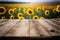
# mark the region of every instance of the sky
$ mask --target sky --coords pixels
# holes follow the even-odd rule
[[[13,2],[60,2],[60,0],[0,0],[0,3],[2,1]]]

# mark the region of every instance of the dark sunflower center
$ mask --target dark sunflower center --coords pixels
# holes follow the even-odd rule
[[[32,14],[32,11],[29,10],[29,13]]]
[[[48,15],[48,12],[47,13]]]
[[[37,17],[34,18],[37,19]]]
[[[55,11],[56,13],[56,10]]]
[[[58,9],[60,12],[60,7]]]
[[[0,8],[0,12],[4,12],[4,9],[2,8]]]
[[[13,16],[12,19],[14,19]]]
[[[19,16],[21,16],[20,14]]]
[[[40,9],[37,10],[40,11]]]
[[[10,11],[10,13],[13,13],[13,11]]]

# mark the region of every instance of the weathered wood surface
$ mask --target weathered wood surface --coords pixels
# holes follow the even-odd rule
[[[5,36],[29,36],[29,25],[28,20],[22,20],[20,21],[16,24],[14,26]]]
[[[28,36],[33,37],[37,37],[35,36],[40,37],[38,36],[42,37],[53,36],[57,36],[55,35],[60,36],[60,19],[50,19],[40,20],[41,19],[36,20],[28,19],[24,20],[26,19],[22,20],[18,20],[18,19],[13,20],[5,19],[6,20],[0,19],[0,36],[26,36],[30,37]]]

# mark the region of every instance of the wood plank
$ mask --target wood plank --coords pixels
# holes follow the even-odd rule
[[[55,29],[60,31],[60,26],[59,28],[60,24],[59,21],[55,21],[50,19],[51,20],[46,19],[48,20],[44,20],[55,28]]]
[[[38,32],[35,28],[35,24],[36,24],[33,20],[29,20],[30,22],[29,21],[30,25],[29,24],[30,28],[30,37],[35,36],[41,36],[36,32]]]
[[[9,20],[8,23],[7,23],[4,25],[0,27],[0,36],[4,36],[14,25],[19,21],[17,20]]]
[[[14,26],[5,36],[29,36],[29,32],[28,34],[29,30],[29,20],[22,20],[20,21],[15,25]]]
[[[55,36],[55,35],[58,35],[59,36],[60,35],[60,31],[57,31],[58,29],[55,28],[54,26],[51,25],[47,22],[45,20],[38,20],[38,22],[46,29],[47,32],[49,32],[51,34],[51,36]],[[51,33],[50,30],[53,30]],[[50,19],[47,19],[50,20]],[[55,32],[56,31],[56,32]]]
[[[0,23],[7,21],[9,19],[0,19]]]
[[[52,36],[57,36],[55,35],[60,36],[60,19],[47,19],[43,20],[37,19],[38,20],[26,19],[22,20],[14,19],[15,20],[10,20],[4,21],[2,20],[4,24],[1,26],[0,27],[0,36],[19,36],[19,37],[23,36],[27,37],[25,36],[33,37],[37,37],[35,36],[39,37],[43,37]],[[0,24],[1,24],[1,23],[0,22]]]
[[[45,31],[45,29],[38,23],[40,22],[36,22],[39,20],[33,20],[31,21],[30,22],[30,34],[31,38],[33,36],[40,36],[41,37],[50,36],[50,33],[49,35],[47,31]]]
[[[2,22],[0,19],[0,27],[6,24],[9,20],[7,18],[6,20],[2,20]]]

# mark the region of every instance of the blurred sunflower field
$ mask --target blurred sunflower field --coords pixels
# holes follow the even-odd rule
[[[46,6],[48,7],[43,6],[33,7],[35,8],[27,7],[26,8],[24,7],[25,8],[19,7],[12,7],[4,6],[0,6],[0,19],[49,19],[56,18],[60,18],[60,5],[57,5],[54,7],[49,6],[51,7]]]

